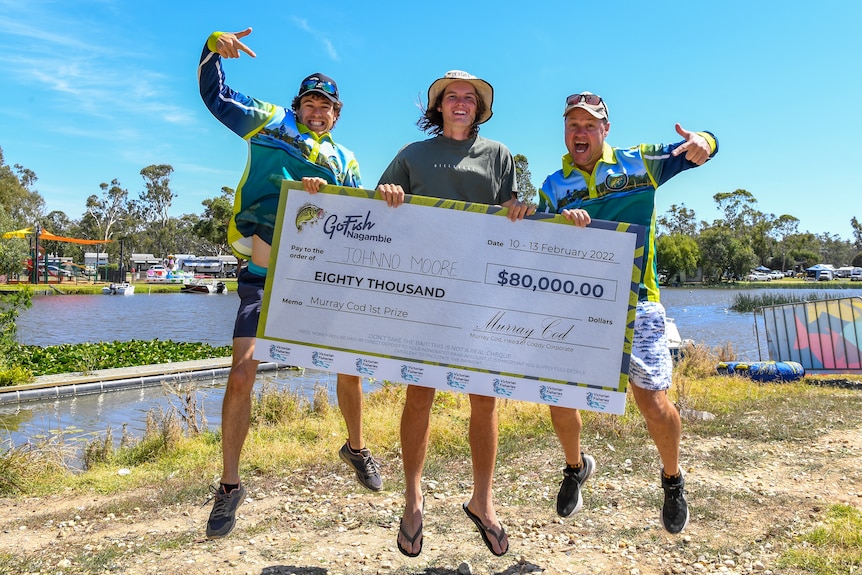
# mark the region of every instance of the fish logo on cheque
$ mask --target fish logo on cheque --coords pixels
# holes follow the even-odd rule
[[[501,378],[495,378],[492,383],[492,386],[495,393],[501,396],[507,397],[511,397],[516,385],[514,381],[499,379]]]
[[[306,203],[297,210],[295,221],[297,232],[301,232],[305,226],[315,225],[325,215],[325,211],[321,208],[311,203]]]
[[[289,360],[290,352],[289,348],[285,348],[277,345],[271,345],[269,349],[269,354],[272,359],[278,362],[286,362]]]
[[[449,371],[446,375],[446,385],[451,388],[459,390],[464,390],[469,382],[469,375]]]
[[[311,359],[314,366],[326,369],[330,367],[334,359],[332,355],[327,353],[322,353],[318,351],[313,351],[311,355]]]
[[[402,365],[400,370],[401,376],[403,381],[415,383],[421,381],[422,372],[421,368],[406,365]]]
[[[586,403],[590,408],[603,411],[607,408],[609,401],[609,397],[605,394],[601,394],[594,392],[588,392],[585,397]]]
[[[375,373],[378,367],[378,362],[364,358],[357,358],[355,364],[357,372],[363,375],[367,375],[371,376]]]
[[[539,394],[541,399],[545,402],[550,404],[554,404],[558,403],[562,395],[562,390],[556,387],[545,385],[539,385]]]

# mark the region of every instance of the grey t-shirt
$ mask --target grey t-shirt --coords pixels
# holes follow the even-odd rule
[[[380,177],[379,184],[400,184],[406,194],[418,195],[492,205],[502,204],[517,195],[514,160],[508,148],[501,143],[478,136],[467,140],[456,140],[440,135],[430,139],[409,144],[401,149]]]

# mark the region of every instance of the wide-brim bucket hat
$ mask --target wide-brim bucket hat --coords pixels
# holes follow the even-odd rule
[[[465,81],[473,85],[477,93],[484,103],[487,108],[478,119],[477,123],[482,124],[491,118],[493,114],[492,108],[493,100],[493,88],[488,82],[461,70],[450,70],[443,77],[436,80],[431,84],[428,90],[428,106],[433,106],[439,96],[450,83],[457,81]]]

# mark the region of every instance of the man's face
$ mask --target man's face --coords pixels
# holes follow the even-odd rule
[[[333,104],[328,98],[315,93],[311,93],[301,98],[297,111],[297,117],[298,121],[307,127],[318,136],[330,131],[333,127],[338,117]]]
[[[564,134],[565,144],[575,166],[584,171],[591,172],[602,155],[604,141],[611,124],[605,120],[598,119],[584,109],[576,108],[565,117],[565,129]]]
[[[456,128],[461,129],[469,129],[475,122],[478,106],[478,96],[475,89],[471,83],[464,81],[456,81],[449,84],[444,90],[440,106],[438,108],[442,115],[444,129]]]

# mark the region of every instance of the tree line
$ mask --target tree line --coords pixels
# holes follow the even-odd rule
[[[221,255],[230,253],[226,237],[234,196],[233,188],[223,187],[215,197],[203,200],[201,214],[170,215],[175,194],[171,188],[172,166],[164,164],[146,166],[140,172],[143,186],[135,196],[117,178],[99,185],[99,189],[84,200],[81,214],[76,216],[55,210],[46,213],[44,199],[36,189],[37,176],[33,171],[17,164],[10,166],[6,164],[0,147],[0,233],[37,226],[58,236],[92,240],[114,240],[98,249],[108,254],[108,262],[118,263],[121,250],[128,266],[128,256],[133,253],[148,253],[160,258],[177,253],[191,253],[201,255]],[[31,240],[17,238],[0,241],[0,274],[17,274],[30,256]],[[84,251],[95,251],[94,247],[59,241],[39,241],[44,253],[64,257],[71,257],[73,261],[82,263]]]
[[[111,262],[118,262],[121,249],[126,260],[131,253],[147,253],[163,258],[170,254],[222,255],[230,253],[226,237],[235,191],[225,186],[211,198],[203,200],[201,214],[170,215],[175,195],[171,188],[172,165],[162,164],[146,166],[140,172],[143,187],[135,195],[116,178],[103,184],[84,201],[81,214],[76,216],[55,210],[45,213],[45,201],[36,188],[37,174],[21,165],[7,166],[0,147],[0,233],[37,226],[59,236],[96,240],[115,240],[102,246]],[[855,216],[851,218],[853,241],[827,233],[798,232],[799,219],[788,214],[777,216],[760,212],[754,195],[740,188],[732,192],[715,194],[714,199],[723,217],[712,222],[698,221],[694,212],[683,205],[673,205],[668,212],[657,218],[657,255],[660,271],[672,277],[681,273],[690,275],[699,269],[703,271],[705,281],[714,282],[740,277],[759,265],[781,270],[807,267],[819,263],[862,266],[862,226]],[[18,274],[32,247],[27,239],[8,239],[0,242],[0,274]],[[527,158],[518,153],[514,157],[520,198],[531,202],[536,196]],[[42,245],[46,253],[83,262],[83,252],[94,248],[66,242],[45,241]]]
[[[712,222],[698,221],[694,212],[683,205],[672,205],[667,213],[657,217],[657,259],[660,271],[673,278],[681,273],[690,275],[699,269],[703,272],[703,281],[710,283],[743,278],[750,270],[761,265],[771,269],[800,271],[819,263],[840,267],[849,265],[862,267],[862,223],[853,215],[850,220],[853,233],[853,240],[843,240],[837,234],[802,232],[798,229],[799,219],[788,214],[778,216],[758,210],[755,196],[742,188],[735,191],[715,194],[713,198],[722,217]]]

